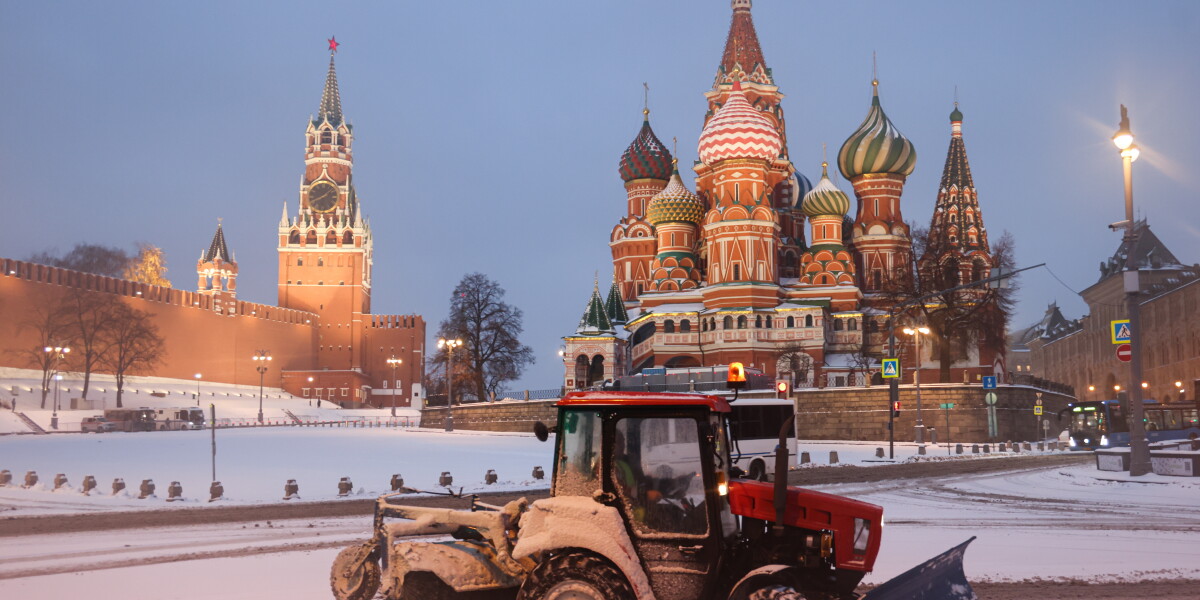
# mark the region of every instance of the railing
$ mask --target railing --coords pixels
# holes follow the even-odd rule
[[[1073,386],[1068,385],[1044,379],[1027,374],[1011,374],[1011,383],[1017,385],[1026,385],[1043,389],[1048,391],[1055,392],[1070,396],[1074,396],[1075,394]]]

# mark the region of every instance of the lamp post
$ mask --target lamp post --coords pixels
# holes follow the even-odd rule
[[[445,423],[445,432],[453,431],[452,409],[453,403],[453,371],[452,367],[453,361],[453,350],[461,346],[463,342],[459,339],[448,340],[448,339],[439,338],[437,344],[439,349],[445,348],[448,354],[448,358],[446,370],[448,390],[447,401],[447,407]]]
[[[396,416],[396,393],[399,387],[397,384],[396,375],[396,369],[403,361],[402,359],[398,358],[393,354],[386,362],[391,365],[392,371],[392,391],[391,414],[393,418]]]
[[[200,382],[202,375],[201,373],[197,373],[193,376],[196,380],[197,387],[196,398],[196,402],[197,406],[200,406]]]
[[[1111,139],[1119,151],[1123,166],[1125,212],[1125,226],[1124,245],[1127,255],[1125,270],[1123,275],[1130,332],[1130,346],[1131,350],[1129,395],[1130,403],[1130,476],[1145,475],[1151,471],[1149,451],[1145,435],[1144,410],[1142,395],[1142,366],[1140,342],[1141,337],[1140,324],[1138,266],[1133,250],[1137,235],[1135,229],[1132,186],[1132,164],[1140,153],[1131,130],[1126,106],[1120,105],[1121,119],[1118,130]]]
[[[255,356],[251,359],[255,361],[256,369],[260,375],[260,383],[259,408],[257,417],[258,423],[262,424],[264,420],[263,417],[263,389],[265,373],[268,371],[268,365],[272,358],[269,350],[257,350]]]
[[[917,408],[915,429],[916,437],[916,441],[919,445],[924,443],[924,427],[922,417],[922,407],[920,391],[920,376],[921,362],[920,339],[921,335],[928,335],[931,330],[927,327],[920,327],[916,328],[904,328],[903,332],[908,335],[914,336],[915,341],[916,367],[914,371],[914,379],[916,394],[916,404]]]
[[[58,420],[57,411],[59,402],[58,383],[62,378],[59,372],[59,363],[64,360],[71,350],[69,347],[61,346],[57,347],[43,347],[46,354],[53,354],[54,362],[53,369],[55,384],[55,396],[52,414],[51,425],[52,429],[58,429]]]
[[[313,392],[316,396],[317,404],[317,408],[321,408],[321,399],[320,395]],[[315,379],[311,376],[307,377],[307,381],[310,385],[311,390],[311,385]]]

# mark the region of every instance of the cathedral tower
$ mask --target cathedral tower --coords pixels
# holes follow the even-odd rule
[[[904,268],[911,260],[911,244],[908,225],[903,220],[900,204],[904,183],[915,167],[916,156],[913,144],[896,129],[882,109],[878,91],[879,82],[874,79],[871,107],[864,121],[842,146],[838,158],[839,169],[851,184],[858,199],[858,209],[851,235],[852,245],[859,258],[860,287],[867,294],[885,290],[890,281],[906,273]]]
[[[197,265],[198,279],[198,292],[203,295],[213,296],[212,310],[219,313],[235,314],[237,266],[236,262],[228,249],[222,227],[219,223],[209,248],[202,253]]]
[[[308,123],[306,129],[305,171],[300,182],[298,215],[290,218],[285,204],[279,227],[279,306],[312,312],[320,316],[320,340],[318,366],[331,369],[354,369],[363,367],[362,347],[363,315],[370,313],[371,295],[372,243],[371,230],[362,213],[353,183],[352,126],[343,118],[334,60],[338,43],[331,38],[329,67],[318,112]]]
[[[986,229],[984,225],[962,135],[963,116],[956,103],[950,116],[951,128],[950,144],[938,192],[937,202],[930,226],[928,247],[935,255],[922,256],[923,268],[940,268],[949,275],[947,283],[975,281],[989,276],[992,262]]]
[[[649,109],[644,108],[644,120],[639,133],[623,154],[618,168],[627,194],[627,213],[609,234],[615,279],[619,282],[620,296],[631,303],[651,287],[651,265],[656,251],[655,230],[645,217],[649,200],[666,187],[672,168],[672,158],[670,153],[653,132],[648,121]]]
[[[652,290],[661,292],[678,291],[699,287],[701,275],[695,251],[699,244],[697,228],[704,215],[704,206],[700,199],[689,191],[683,183],[676,166],[667,187],[649,202],[646,219],[655,227],[658,246],[651,270]]]

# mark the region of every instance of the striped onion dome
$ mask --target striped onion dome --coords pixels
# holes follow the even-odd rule
[[[850,210],[850,202],[848,196],[834,185],[828,176],[827,169],[828,163],[823,161],[822,166],[823,172],[820,181],[804,197],[800,208],[804,214],[810,217],[840,215],[844,215]]]
[[[735,82],[726,102],[706,124],[699,141],[699,157],[702,162],[710,165],[726,159],[751,158],[773,160],[779,157],[782,147],[781,136],[772,123],[747,101],[739,82]]]
[[[791,182],[791,199],[790,206],[799,209],[805,196],[813,189],[813,185],[809,179],[797,170],[793,166],[793,172],[790,178]]]
[[[648,119],[649,109],[643,111],[644,121],[640,131],[634,140],[624,152],[619,163],[619,172],[623,181],[627,182],[639,179],[655,179],[666,180],[670,176],[672,167],[672,157],[670,152],[656,136],[650,127]]]
[[[682,181],[676,166],[673,171],[668,185],[648,202],[646,213],[646,219],[655,227],[668,222],[682,222],[699,224],[704,214],[704,205],[698,197],[687,189]]]
[[[848,180],[866,174],[888,173],[906,175],[911,174],[915,166],[916,157],[914,145],[899,132],[885,114],[881,106],[878,94],[878,81],[873,81],[874,89],[871,108],[861,125],[846,141],[841,148],[838,157],[838,165],[841,172]]]

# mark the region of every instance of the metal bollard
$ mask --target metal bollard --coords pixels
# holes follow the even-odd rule
[[[998,452],[1006,452],[1007,450],[1007,444],[1003,442],[1002,442],[998,444]]]
[[[22,486],[22,488],[27,489],[32,487],[38,483],[39,478],[36,471],[27,471],[24,480],[25,482]]]
[[[1045,443],[1043,442],[1038,442],[1037,445],[1037,450],[1040,451],[1044,451],[1045,449]]]
[[[837,451],[830,451],[829,456],[829,464],[831,465],[839,463],[839,457]]]
[[[956,444],[955,449],[955,453],[960,455],[963,454],[963,445],[961,444]]]
[[[1025,442],[1021,445],[1023,446],[1023,450],[1027,451],[1031,451],[1032,449],[1031,445],[1029,442]]]
[[[6,469],[0,471],[0,487],[6,487],[10,485],[12,481],[12,475],[10,471]]]
[[[348,477],[341,477],[338,484],[338,497],[345,497],[351,494],[353,489],[353,485],[351,479]]]
[[[400,474],[393,474],[390,483],[391,491],[396,492],[401,491],[404,486],[404,480]]]
[[[223,496],[224,491],[223,486],[220,481],[214,481],[210,486],[210,494],[209,503],[219,499]]]
[[[54,482],[54,490],[58,490],[68,485],[68,477],[64,474],[60,473],[55,475]]]
[[[987,454],[990,453],[990,447],[988,444],[984,444],[983,447],[983,453]]]
[[[154,494],[156,487],[152,479],[147,479],[142,481],[139,494],[138,499],[145,499],[149,497],[155,497]]]
[[[485,475],[485,484],[490,485],[497,483],[498,479],[498,476],[493,469],[488,469]]]
[[[82,493],[89,496],[91,491],[97,488],[97,483],[93,475],[87,475],[83,478],[82,485]]]
[[[544,479],[545,475],[543,468],[540,466],[535,466],[532,471],[532,475],[535,480],[540,480]]]
[[[800,454],[800,464],[807,464],[811,462],[810,452],[806,451],[802,451]]]
[[[125,489],[126,485],[122,478],[115,478],[112,485],[112,495],[116,495]]]
[[[450,472],[442,472],[440,476],[437,484],[444,487],[448,487],[452,485],[453,479]]]
[[[1013,453],[1017,453],[1021,452],[1021,444],[1017,443],[1012,443],[1011,445]]]
[[[977,454],[980,452],[980,448],[978,444],[973,444],[972,447],[972,454]]]
[[[182,500],[182,487],[179,481],[172,481],[168,487],[168,496],[167,501],[171,502]]]
[[[918,447],[918,454],[921,455],[926,455],[926,445],[922,445]]]
[[[285,485],[285,493],[284,500],[296,499],[300,498],[298,493],[299,489],[297,482],[293,479],[288,479]]]
[[[878,458],[883,458],[884,456],[884,449],[881,447],[877,447],[875,453],[875,457]]]

